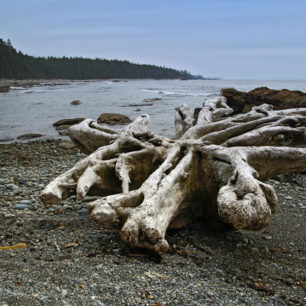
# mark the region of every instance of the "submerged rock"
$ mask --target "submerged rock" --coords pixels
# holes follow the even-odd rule
[[[61,131],[59,130],[64,130],[70,127],[72,125],[58,125],[60,126],[56,126],[56,130]]]
[[[71,103],[71,105],[80,105],[81,103],[81,101],[79,100],[73,100]]]
[[[53,124],[60,135],[68,135],[68,131],[67,129],[72,125],[77,124],[83,121],[86,118],[73,118],[69,119],[63,119],[59,120]]]
[[[53,122],[53,126],[57,127],[58,126],[65,125],[69,126],[72,125],[77,124],[83,121],[86,118],[72,118],[68,119],[63,119],[59,120],[54,123]]]
[[[126,116],[121,114],[111,113],[103,113],[97,118],[98,123],[104,123],[112,125],[123,124],[131,123],[133,121],[128,117]]]
[[[17,139],[22,140],[28,140],[30,139],[42,137],[43,135],[36,133],[26,133],[28,134],[24,134],[17,137]]]

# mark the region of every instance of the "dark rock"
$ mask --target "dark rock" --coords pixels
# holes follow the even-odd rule
[[[292,91],[285,89],[280,90],[276,90],[270,89],[266,87],[262,87],[246,92],[239,91],[233,88],[228,88],[222,89],[221,94],[227,98],[227,104],[233,109],[235,114],[240,113],[245,113],[249,111],[253,106],[258,106],[264,103],[269,104],[273,106],[275,110],[279,110],[291,108],[299,108],[306,107],[306,93],[299,91]]]
[[[123,107],[134,107],[149,106],[153,106],[153,103],[144,103],[140,104],[133,104],[123,105]]]
[[[10,90],[10,86],[0,86],[0,93],[9,92]]]
[[[3,142],[10,142],[14,140],[13,138],[3,138],[5,139],[0,139],[0,143]]]
[[[58,130],[64,130],[70,127],[72,125],[58,125],[60,126],[56,126],[56,130],[60,131]]]
[[[30,139],[42,137],[43,135],[36,133],[26,133],[28,134],[24,134],[17,137],[17,139],[22,140],[28,140]]]
[[[148,99],[144,99],[143,102],[150,102],[148,103],[153,102],[160,101],[163,99],[159,98],[146,98]]]
[[[71,105],[80,105],[81,103],[81,101],[79,100],[73,100],[71,103]]]
[[[302,187],[305,187],[306,189],[306,172],[302,172],[304,173],[288,173],[277,176],[275,179],[279,180],[280,182],[287,183],[294,183]]]
[[[77,212],[79,216],[86,216],[88,214],[88,210],[86,209],[80,209],[82,210],[78,210],[78,212]]]
[[[97,118],[98,123],[104,123],[112,125],[122,124],[126,124],[132,122],[131,119],[126,116],[121,114],[111,113],[103,113]]]
[[[62,119],[54,123],[53,122],[53,126],[58,127],[56,126],[66,125],[70,126],[71,125],[77,124],[83,121],[86,118],[72,118],[70,119]]]
[[[68,133],[68,129],[63,130],[59,131],[58,130],[58,134],[62,136],[68,136],[69,134]]]

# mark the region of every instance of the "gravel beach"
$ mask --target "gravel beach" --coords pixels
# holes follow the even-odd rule
[[[94,198],[90,197],[78,203],[73,195],[58,206],[47,206],[39,200],[39,195],[44,186],[55,177],[68,169],[85,156],[77,150],[61,148],[60,141],[35,141],[27,143],[0,144],[0,246],[10,246],[24,242],[23,248],[12,250],[0,250],[0,305],[184,305],[256,305],[305,305],[305,259],[305,238],[306,226],[305,222],[306,190],[302,185],[270,180],[278,195],[279,205],[271,223],[263,232],[214,232],[197,223],[186,230],[168,232],[167,237],[171,250],[162,257],[140,250],[132,250],[122,243],[119,230],[105,230],[91,220],[88,216],[86,204]]]

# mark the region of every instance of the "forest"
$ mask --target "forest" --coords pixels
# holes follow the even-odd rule
[[[203,76],[194,76],[185,70],[181,71],[169,68],[144,64],[137,64],[124,60],[111,60],[99,58],[94,59],[78,57],[63,57],[59,58],[55,57],[35,57],[24,54],[13,47],[10,40],[5,41],[0,38],[0,79],[108,79],[112,78],[133,79],[142,79],[146,78],[155,79],[199,79]]]

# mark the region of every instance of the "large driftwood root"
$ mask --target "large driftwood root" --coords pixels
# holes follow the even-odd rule
[[[204,102],[201,110],[195,118],[186,104],[177,108],[175,120],[178,139],[172,140],[156,135],[148,130],[149,117],[143,114],[121,131],[110,130],[89,119],[71,127],[69,131],[71,139],[89,156],[80,161],[71,169],[55,179],[44,189],[41,195],[42,201],[49,204],[58,203],[75,192],[79,200],[84,199],[89,192],[97,192],[101,198],[89,204],[90,215],[97,222],[105,226],[119,223],[123,224],[121,232],[122,239],[131,246],[147,248],[159,253],[165,252],[169,248],[165,235],[168,228],[181,228],[197,220],[222,225],[228,224],[235,229],[259,230],[268,225],[277,205],[277,197],[272,186],[263,182],[277,174],[306,171],[306,108],[273,111],[271,105],[264,104],[253,108],[249,113],[231,116],[233,110],[227,106],[226,101],[222,96]]]

